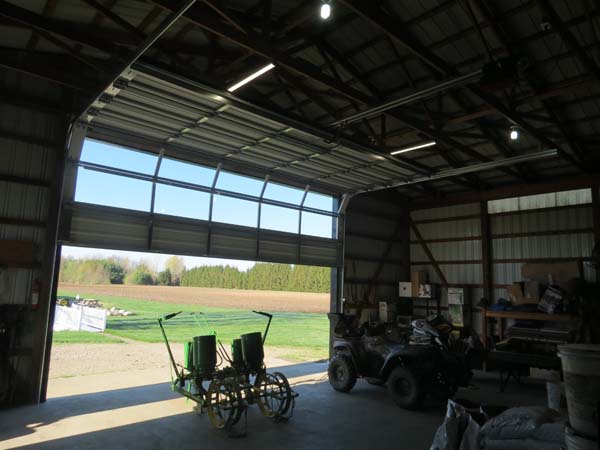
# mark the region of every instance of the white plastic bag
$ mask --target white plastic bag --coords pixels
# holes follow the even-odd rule
[[[480,427],[466,410],[463,406],[451,400],[448,400],[446,416],[443,423],[437,430],[432,444],[429,450],[480,450],[479,441],[479,435]]]

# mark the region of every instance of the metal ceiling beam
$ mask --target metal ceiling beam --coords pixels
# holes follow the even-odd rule
[[[258,36],[251,36],[243,35],[236,31],[222,25],[209,11],[193,8],[184,17],[204,29],[231,41],[268,59],[276,62],[278,66],[302,76],[313,80],[341,94],[349,99],[368,105],[373,104],[373,99],[363,93],[325,75],[310,64],[288,56],[272,48]],[[430,128],[425,124],[416,119],[405,117],[395,113],[391,116],[404,122],[416,130],[441,142],[453,149],[464,152],[480,160],[486,160],[481,155],[471,149],[466,148],[459,143],[437,131]],[[169,10],[173,7],[172,0],[151,0],[156,4]],[[385,159],[396,162],[397,158],[391,158],[385,153]]]
[[[0,49],[0,67],[26,74],[45,80],[49,82],[67,87],[75,90],[84,92],[93,89],[93,85],[83,78],[80,73],[76,74],[72,73],[64,68],[73,66],[74,62],[73,58],[62,55],[49,56],[46,61],[45,58],[38,58],[34,61],[27,52]],[[63,68],[63,70],[58,70],[58,68]]]
[[[463,75],[440,83],[435,85],[407,95],[400,98],[383,103],[377,106],[372,107],[353,115],[344,118],[338,121],[331,123],[330,126],[334,126],[347,125],[361,119],[368,118],[381,114],[392,109],[434,96],[441,92],[458,87],[462,86],[477,79],[481,76],[482,71],[478,70],[469,74]]]
[[[595,62],[583,49],[577,39],[563,22],[554,8],[548,0],[537,0],[540,9],[550,22],[553,28],[560,36],[584,67],[588,71],[598,80],[600,80],[600,69]]]
[[[401,187],[409,185],[453,177],[471,173],[479,172],[517,164],[529,161],[543,159],[553,157],[558,155],[557,149],[549,149],[538,152],[530,153],[498,160],[472,165],[455,169],[446,170],[427,177],[416,177],[381,186],[374,186],[359,192],[368,192]]]
[[[116,47],[110,43],[107,39],[102,40],[78,33],[74,30],[70,29],[67,22],[46,18],[30,11],[12,4],[4,0],[0,0],[0,16],[22,24],[37,31],[48,32],[66,38],[84,45],[91,48],[102,51],[110,55],[118,53]]]
[[[184,17],[201,28],[218,35],[262,56],[267,59],[275,62],[280,67],[299,76],[313,80],[351,100],[367,105],[373,101],[370,97],[328,76],[323,74],[310,64],[300,60],[289,57],[283,53],[273,49],[270,44],[258,36],[252,36],[244,35],[237,31],[223,25],[211,12],[201,8],[191,8]],[[419,168],[408,159],[401,161],[375,149],[369,149],[393,164],[401,165],[405,168],[410,165],[413,171],[423,173],[423,168]],[[169,10],[173,7],[173,0],[151,0],[155,4]],[[426,172],[430,172],[427,168]]]
[[[444,61],[419,44],[411,37],[406,34],[401,27],[387,16],[378,11],[374,11],[363,4],[352,0],[338,0],[343,4],[379,30],[391,37],[411,53],[416,56],[427,66],[441,74],[449,76],[454,74],[454,69]],[[537,129],[522,119],[516,111],[511,111],[500,102],[496,97],[484,93],[475,86],[471,85],[466,88],[490,106],[509,121],[518,125],[525,131],[541,143],[549,148],[559,148],[554,143],[539,133]],[[584,169],[580,162],[563,150],[559,149],[560,155],[580,169]]]
[[[186,0],[175,9],[160,23],[154,31],[143,40],[133,55],[132,55],[114,71],[114,74],[104,86],[95,94],[91,96],[91,101],[88,101],[77,117],[83,115],[101,96],[107,89],[112,87],[115,82],[120,78],[122,74],[130,68],[164,33],[182,16],[183,16],[197,0]]]

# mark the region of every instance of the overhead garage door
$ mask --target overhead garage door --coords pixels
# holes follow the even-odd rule
[[[257,113],[251,105],[235,104],[212,92],[184,87],[134,69],[103,97],[87,117],[86,134],[89,138],[147,152],[159,160],[155,172],[117,163],[118,157],[108,162],[89,161],[79,153],[74,154],[68,185],[74,185],[80,170],[94,171],[107,176],[147,183],[153,195],[147,209],[127,205],[122,209],[113,204],[77,201],[72,186],[65,200],[60,239],[63,244],[116,249],[336,267],[342,265],[342,241],[337,239],[337,205],[340,194],[365,186],[372,175],[342,174],[344,166],[350,170],[358,164],[369,165],[372,156],[358,149],[352,149]],[[155,196],[166,186],[182,191],[200,193],[210,199],[209,217],[191,218],[155,208]],[[235,201],[258,204],[258,218],[225,223],[213,214],[214,202],[229,198]],[[213,183],[182,179],[175,170],[165,177],[161,170],[161,163],[193,165],[216,174]],[[216,184],[218,179],[237,174],[248,176],[263,186],[261,193],[233,192]],[[268,191],[271,186],[294,187],[303,200],[294,202],[269,197]],[[271,211],[271,221],[278,221],[277,215],[291,214],[299,222],[291,229],[265,225],[265,214]],[[307,223],[316,218],[326,219],[327,233],[316,236],[304,229]],[[310,197],[327,194],[330,200],[329,208],[311,206]],[[107,183],[99,183],[98,189],[105,189]]]

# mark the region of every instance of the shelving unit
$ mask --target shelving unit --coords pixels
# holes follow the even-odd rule
[[[553,321],[557,321],[566,322],[572,320],[572,316],[565,314],[558,314],[536,313],[513,311],[491,311],[486,309],[484,312],[485,317],[490,318],[497,318],[521,320]]]
[[[539,313],[512,311],[493,311],[483,308],[483,314],[484,318],[483,323],[484,346],[487,348],[488,325],[487,318],[498,318],[502,320],[508,319],[519,320],[529,320],[549,322],[569,322],[575,319],[573,316],[566,314],[549,314],[541,312]],[[504,330],[504,325],[502,325],[500,329]]]

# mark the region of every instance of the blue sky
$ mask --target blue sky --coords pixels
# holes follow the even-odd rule
[[[144,211],[150,211],[152,183],[93,171],[79,168],[75,200],[85,202]],[[91,140],[85,140],[80,160],[153,175],[158,160],[158,156],[130,150]],[[207,220],[210,200],[210,194],[176,187],[157,184],[155,203],[155,213]],[[258,203],[224,196],[215,196],[213,206],[213,221],[256,227]],[[186,163],[168,158],[163,158],[158,176],[210,187],[214,179],[215,169]],[[297,233],[299,212],[294,210],[271,205],[263,205],[261,213],[261,228]],[[263,185],[263,180],[246,177],[224,171],[220,172],[216,188],[259,196]],[[135,260],[144,259],[153,265],[161,265],[168,256],[106,250],[63,247],[63,255],[79,257],[122,255]],[[304,212],[302,216],[302,234],[330,237],[331,229],[331,217]],[[269,182],[265,191],[264,198],[300,205],[303,195],[303,190]],[[310,191],[305,201],[305,206],[328,211],[332,211],[332,198]],[[186,257],[186,265],[229,264],[245,269],[251,266],[251,262]]]

